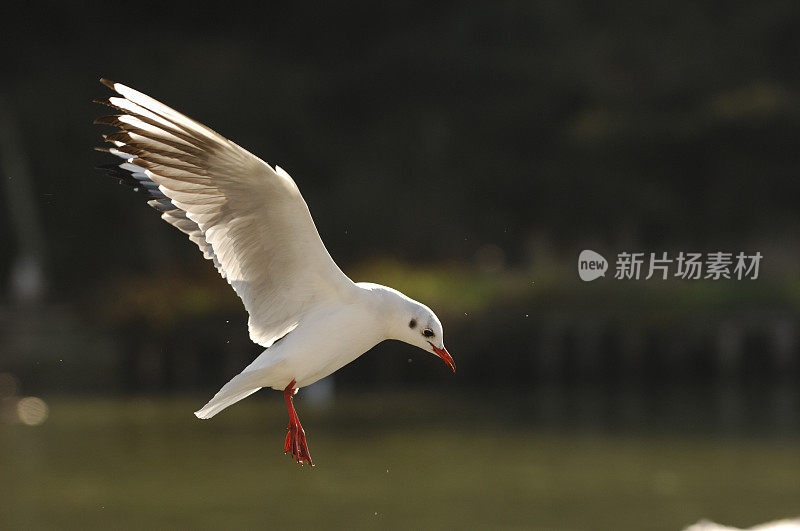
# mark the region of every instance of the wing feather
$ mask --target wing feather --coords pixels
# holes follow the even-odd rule
[[[99,101],[124,113],[98,118],[94,123],[117,127],[118,131],[103,137],[114,146],[103,150],[123,159],[122,163],[104,168],[110,173],[149,198],[148,204],[161,213],[163,219],[188,235],[236,291],[249,314],[249,330],[252,341],[267,347],[296,327],[306,313],[321,304],[349,297],[352,283],[335,264],[321,241],[306,204],[292,178],[279,167],[273,168],[257,157],[203,125],[151,98],[122,84],[100,80],[119,95]]]

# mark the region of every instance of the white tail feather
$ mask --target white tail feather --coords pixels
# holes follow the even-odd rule
[[[194,413],[199,419],[207,419],[212,417],[224,409],[254,393],[263,387],[255,383],[258,378],[254,371],[244,371],[235,377],[221,388],[219,392],[202,408]]]

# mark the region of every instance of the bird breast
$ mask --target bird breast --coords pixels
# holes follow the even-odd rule
[[[368,308],[358,304],[348,304],[334,307],[322,308],[305,316],[295,329],[263,353],[252,365],[254,369],[264,371],[269,381],[264,385],[281,390],[292,380],[296,380],[297,388],[307,386],[328,375],[354,360],[385,338],[377,316]]]

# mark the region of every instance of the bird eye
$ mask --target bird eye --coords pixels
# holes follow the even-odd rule
[[[422,334],[427,338],[434,336],[434,332],[429,328],[427,328],[423,330]]]
[[[415,319],[412,319],[409,323],[409,327],[413,329],[414,328],[416,327],[417,323]]]

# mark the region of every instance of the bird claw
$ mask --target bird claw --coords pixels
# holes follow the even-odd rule
[[[285,440],[284,449],[284,453],[290,453],[297,463],[303,465],[306,461],[310,466],[314,466],[311,458],[306,439],[305,433],[302,427],[299,423],[294,423],[290,422]]]
[[[285,439],[284,448],[284,454],[289,453],[301,466],[306,462],[311,466],[313,466],[304,431],[294,408],[292,398],[297,391],[294,387],[296,381],[293,379],[284,390],[284,395],[289,416],[288,432]]]

